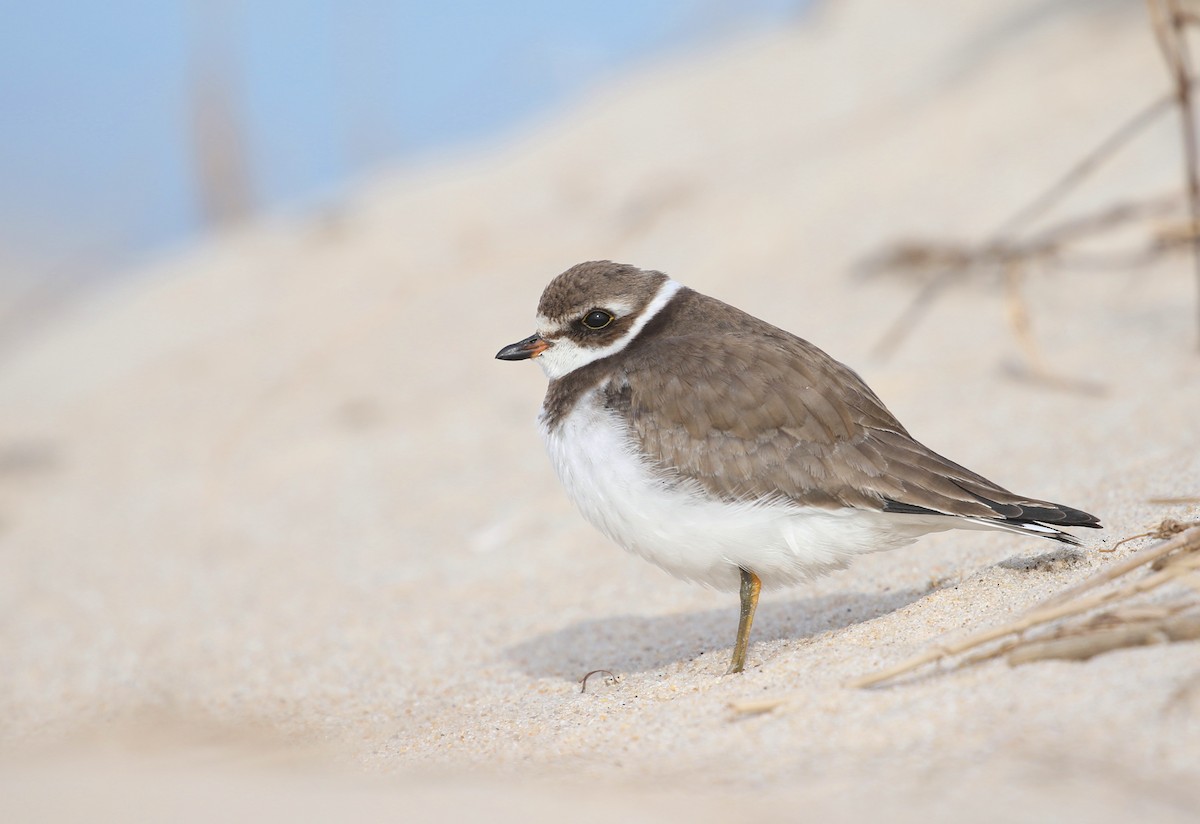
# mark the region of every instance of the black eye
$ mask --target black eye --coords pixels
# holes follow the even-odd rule
[[[596,309],[591,311],[582,319],[582,323],[588,328],[596,330],[604,328],[614,320],[614,316],[608,312],[603,310]]]

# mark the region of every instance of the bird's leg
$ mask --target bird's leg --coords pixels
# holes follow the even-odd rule
[[[726,675],[743,672],[747,654],[751,629],[761,589],[761,582],[757,575],[743,568],[739,568],[741,577],[740,596],[741,605],[738,632],[730,665]]]

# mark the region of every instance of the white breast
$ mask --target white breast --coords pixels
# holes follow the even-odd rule
[[[636,441],[616,414],[605,409],[594,391],[581,398],[577,406],[552,430],[541,419],[540,427],[550,458],[569,496],[587,520],[615,542],[679,577],[729,591],[739,586],[738,566],[756,573],[767,587],[794,584],[846,566],[853,555],[903,546],[923,534],[954,527],[952,518],[892,515],[860,509],[831,510],[777,501],[730,503],[711,498],[696,485],[656,473],[640,455]]]

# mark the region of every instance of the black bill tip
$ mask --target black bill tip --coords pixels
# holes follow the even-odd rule
[[[537,357],[551,345],[535,334],[523,340],[504,347],[495,355],[498,360],[517,361]]]

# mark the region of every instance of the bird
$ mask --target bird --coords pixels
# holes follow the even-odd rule
[[[507,361],[536,360],[549,380],[537,425],[560,483],[583,517],[613,542],[682,579],[740,594],[740,620],[727,674],[743,672],[760,590],[796,585],[844,567],[857,555],[901,547],[928,533],[958,528],[1003,530],[1078,545],[1080,540],[1060,527],[1100,528],[1099,518],[1078,508],[1017,495],[916,441],[857,373],[804,339],[684,285],[661,272],[605,260],[578,263],[552,279],[539,299],[533,335],[502,348],[495,357]]]

